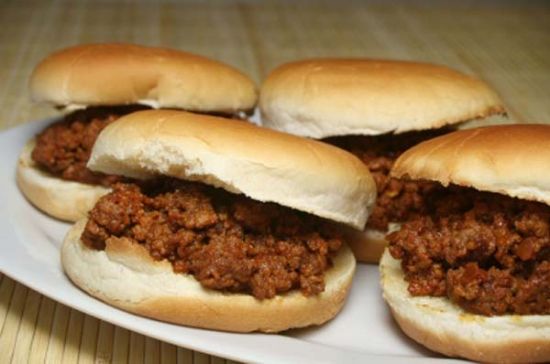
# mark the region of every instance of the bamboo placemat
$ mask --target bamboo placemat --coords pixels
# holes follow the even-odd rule
[[[91,1],[4,1],[0,3],[0,129],[55,115],[56,111],[49,107],[31,104],[27,92],[28,77],[35,64],[53,50],[78,43],[120,41],[179,48],[218,59],[238,67],[259,82],[277,64],[301,58],[322,56],[335,57],[371,57],[426,61],[448,65],[487,80],[502,96],[510,112],[510,122],[550,122],[550,8],[546,2],[478,1],[447,2],[407,1],[389,3],[382,1],[302,1],[218,1],[214,2],[180,1]],[[5,362],[68,362],[221,363],[225,360],[157,341],[93,318],[48,299],[0,274],[0,361]]]

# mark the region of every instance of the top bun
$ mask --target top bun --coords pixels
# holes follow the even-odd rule
[[[302,136],[317,138],[347,135],[374,135],[430,129],[505,112],[499,97],[487,84],[479,80],[443,66],[411,62],[362,59],[314,59],[285,64],[274,70],[263,83],[260,94],[260,106],[264,126]]]
[[[33,100],[52,103],[58,106],[71,107],[79,107],[109,105],[143,104],[157,108],[176,108],[194,111],[231,112],[252,109],[256,103],[257,95],[253,81],[236,69],[222,63],[200,56],[176,50],[124,44],[90,44],[67,48],[54,53],[42,60],[34,70],[30,82],[30,89]]]
[[[499,193],[518,198],[537,201],[550,205],[550,174],[547,169],[550,164],[550,125],[534,125],[519,124],[486,127],[453,132],[421,143],[408,150],[397,159],[391,172],[391,176],[435,181],[439,182],[445,186],[452,184],[474,188],[479,190]]]
[[[376,187],[367,167],[353,155],[330,145],[258,127],[248,123],[231,121],[221,118],[178,111],[158,110],[149,110],[130,114],[122,117],[105,128],[96,140],[88,165],[90,169],[109,174],[117,174],[135,178],[148,178],[157,175],[165,175],[183,179],[199,181],[237,193],[242,193],[255,200],[273,202],[362,229],[376,197]]]

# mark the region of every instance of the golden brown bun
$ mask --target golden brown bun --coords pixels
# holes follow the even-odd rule
[[[231,112],[252,109],[256,103],[257,95],[254,82],[241,72],[225,64],[200,56],[176,50],[124,44],[88,44],[63,49],[48,56],[35,68],[30,81],[30,89],[33,100],[52,103],[56,105],[74,107],[108,105],[143,104],[158,108],[179,108],[194,111],[206,111]]]
[[[394,177],[437,181],[446,186],[450,184],[471,187],[479,190],[499,193],[523,199],[539,201],[550,205],[550,175],[547,170],[550,163],[550,125],[539,125],[518,124],[495,126],[458,131],[435,138],[416,145],[401,155],[394,164],[391,174]]]
[[[138,178],[146,178],[157,174],[198,181],[225,189],[234,193],[242,193],[255,200],[273,202],[362,229],[376,198],[376,187],[368,168],[352,154],[327,144],[258,127],[248,123],[178,111],[150,110],[133,113],[122,117],[105,128],[96,141],[88,166],[92,170]]]
[[[398,133],[414,130],[430,129],[505,112],[502,102],[497,95],[487,84],[480,80],[443,66],[422,63],[365,59],[313,59],[285,64],[275,69],[263,83],[260,93],[260,107],[264,126],[298,135],[316,138],[346,135],[376,135],[393,132]]]
[[[550,315],[509,315],[488,317],[467,313],[444,297],[413,297],[408,292],[400,262],[392,258],[387,249],[380,262],[381,283],[384,297],[391,309],[393,316],[403,331],[411,338],[432,350],[451,356],[457,356],[480,362],[511,363],[546,362],[550,361]]]
[[[386,233],[378,230],[367,228],[363,231],[356,230],[349,228],[345,233],[346,240],[354,255],[357,261],[365,263],[371,263],[378,264],[383,252],[387,245],[385,237]]]
[[[110,189],[102,186],[95,186],[61,179],[40,169],[32,159],[31,154],[35,144],[35,140],[31,140],[24,147],[18,161],[16,177],[19,188],[29,201],[38,208],[49,215],[62,220],[71,221],[76,221],[87,216],[87,212],[93,207],[99,198],[110,191]]]
[[[325,274],[326,290],[317,296],[307,297],[297,290],[277,296],[271,299],[259,300],[248,294],[225,293],[204,288],[190,275],[173,273],[171,264],[166,261],[154,261],[145,248],[126,239],[113,238],[107,241],[107,245],[104,251],[90,249],[80,242],[80,237],[86,221],[82,220],[73,226],[66,236],[62,248],[62,263],[66,273],[75,284],[90,294],[112,305],[134,313],[161,320],[189,326],[229,331],[244,332],[256,331],[275,332],[300,327],[322,324],[336,315],[342,307],[349,290],[355,269],[355,260],[350,250],[344,245],[340,250],[338,255],[333,261],[334,265]]]

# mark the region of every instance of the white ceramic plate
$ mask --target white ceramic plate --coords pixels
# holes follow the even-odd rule
[[[136,316],[117,309],[89,296],[71,284],[61,268],[59,253],[60,244],[69,225],[50,218],[33,208],[20,193],[15,182],[15,168],[18,155],[26,141],[51,121],[45,121],[32,123],[0,133],[0,251],[0,271],[27,286],[53,299],[73,308],[114,324],[170,343],[222,357],[250,362],[288,363],[293,362],[306,363],[365,362],[369,360],[387,363],[403,363],[435,361],[451,361],[443,358],[435,358],[433,354],[417,345],[402,334],[393,321],[381,297],[376,266],[359,265],[354,281],[351,295],[343,310],[334,320],[320,327],[290,331],[282,335],[270,334],[235,334],[183,327]]]

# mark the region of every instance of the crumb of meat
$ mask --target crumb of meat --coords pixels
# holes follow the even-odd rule
[[[326,139],[327,142],[342,148],[357,156],[369,169],[376,183],[378,194],[375,206],[367,222],[367,228],[383,231],[387,231],[389,223],[405,221],[416,214],[422,212],[424,207],[424,202],[438,187],[436,183],[421,181],[406,181],[388,177],[389,173],[396,159],[406,150],[422,141],[438,136],[449,131],[446,127],[442,129],[425,131],[417,131],[394,135],[338,137]]]
[[[319,218],[271,203],[261,203],[240,195],[235,195],[203,184],[163,179],[138,186],[134,184],[115,184],[113,192],[101,198],[89,215],[89,220],[82,236],[83,243],[95,249],[104,249],[106,239],[112,236],[125,237],[145,247],[154,259],[170,261],[175,272],[192,274],[204,287],[218,290],[248,293],[259,299],[271,298],[278,294],[298,288],[306,296],[316,295],[325,289],[324,273],[331,265],[331,258],[341,246],[342,240],[336,228],[331,224]]]
[[[413,295],[446,296],[469,312],[485,315],[522,314],[550,314],[550,207],[540,203],[516,199],[502,195],[453,186],[430,201],[425,215],[418,216],[402,225],[400,230],[387,236],[390,246],[390,252],[394,258],[401,259],[409,291]]]
[[[76,111],[69,114],[60,121],[52,124],[42,131],[36,138],[36,144],[32,152],[31,157],[39,167],[63,179],[83,183],[108,186],[123,179],[119,177],[90,171],[86,166],[96,139],[101,130],[124,114],[143,109],[144,107],[131,105],[122,107],[95,107]]]

